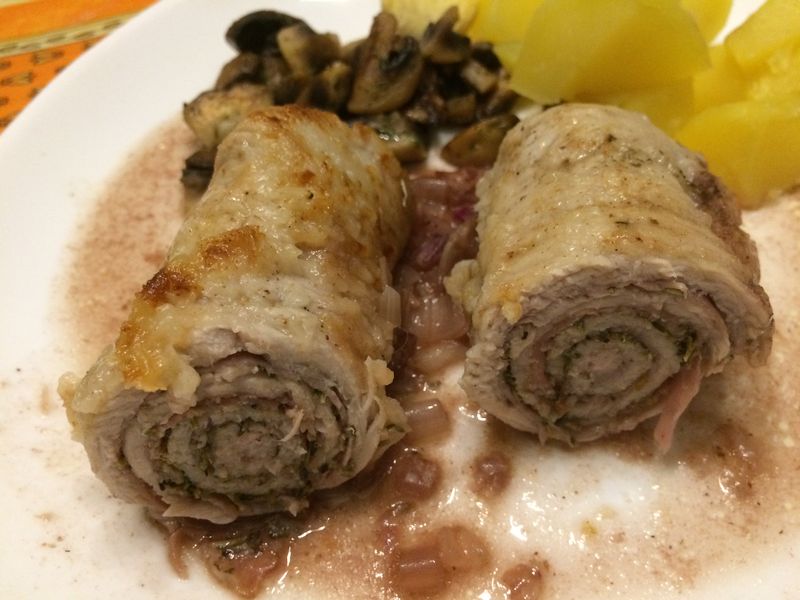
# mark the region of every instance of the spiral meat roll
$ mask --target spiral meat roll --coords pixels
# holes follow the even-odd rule
[[[773,327],[771,306],[759,283],[759,268],[755,246],[740,226],[740,214],[731,195],[707,169],[703,160],[667,137],[640,115],[607,106],[566,104],[522,120],[504,139],[495,167],[478,183],[479,249],[477,260],[458,263],[446,284],[471,315],[471,342],[461,383],[468,396],[511,426],[537,434],[542,441],[553,438],[570,443],[589,441],[611,433],[632,429],[645,419],[660,415],[655,431],[657,445],[668,449],[677,419],[697,392],[703,377],[719,371],[737,353],[757,366],[769,355]]]
[[[408,220],[400,165],[367,127],[349,127],[332,114],[298,107],[277,107],[249,116],[222,142],[209,189],[187,217],[171,247],[166,263],[139,293],[114,345],[106,350],[81,381],[65,376],[60,387],[76,437],[84,444],[94,471],[117,497],[148,506],[164,516],[186,516],[224,523],[241,516],[277,511],[300,512],[312,491],[334,487],[354,476],[403,435],[407,425],[401,408],[383,389],[393,378],[386,365],[392,353],[392,332],[399,319],[398,295],[391,287],[390,274],[407,238]]]

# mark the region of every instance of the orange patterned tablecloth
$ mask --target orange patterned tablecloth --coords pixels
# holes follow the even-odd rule
[[[104,36],[138,12],[156,1],[150,0],[0,0],[0,132],[2,132],[36,94],[74,59]]]

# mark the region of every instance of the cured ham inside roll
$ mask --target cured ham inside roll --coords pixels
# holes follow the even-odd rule
[[[564,104],[521,121],[504,139],[495,167],[478,183],[479,249],[477,260],[458,263],[446,285],[471,314],[471,343],[461,384],[470,398],[510,425],[536,433],[542,441],[553,438],[574,444],[631,428],[657,414],[656,441],[661,448],[669,447],[677,419],[697,392],[703,377],[719,371],[737,353],[758,365],[766,359],[771,346],[772,314],[768,299],[759,284],[759,266],[754,244],[740,227],[740,215],[732,197],[706,167],[702,159],[674,142],[641,116],[612,107]]]
[[[334,114],[296,107],[281,107],[250,115],[221,144],[211,185],[180,229],[163,268],[141,289],[117,339],[80,382],[64,377],[61,389],[76,436],[84,444],[95,472],[118,497],[149,506],[165,516],[187,516],[224,524],[239,516],[286,510],[295,513],[305,506],[312,491],[340,485],[363,469],[404,433],[407,424],[400,406],[383,391],[393,375],[386,365],[392,353],[392,333],[399,320],[399,301],[389,276],[407,238],[408,220],[400,166],[367,128],[345,126]]]

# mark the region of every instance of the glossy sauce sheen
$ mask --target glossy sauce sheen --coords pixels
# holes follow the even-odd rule
[[[466,401],[456,386],[459,364],[427,379],[424,391],[409,392],[403,402],[419,407],[437,398],[447,417],[440,434],[421,436],[395,448],[371,471],[346,487],[319,498],[310,513],[294,525],[287,545],[269,544],[262,558],[267,575],[249,595],[298,597],[394,598],[398,597],[565,598],[610,597],[660,598],[683,594],[712,598],[719,584],[735,591],[736,581],[751,582],[775,555],[785,560],[800,530],[800,414],[797,396],[800,380],[795,364],[800,354],[797,305],[800,255],[794,239],[800,228],[798,201],[788,201],[745,216],[746,226],[760,247],[764,285],[775,307],[776,335],[770,364],[757,371],[735,362],[721,375],[708,380],[679,425],[672,451],[659,457],[652,446],[652,424],[609,439],[571,449],[557,444],[542,447],[530,436],[508,429]],[[80,339],[87,359],[113,340],[132,294],[153,272],[180,221],[182,198],[177,179],[182,158],[189,152],[189,136],[177,123],[163,130],[135,155],[97,204],[75,249],[67,286],[80,300],[66,302],[72,339]],[[407,588],[400,572],[412,563],[442,583],[421,591]],[[472,548],[443,561],[443,548],[454,544]],[[160,551],[169,567],[166,544]],[[202,576],[190,567],[190,577]]]

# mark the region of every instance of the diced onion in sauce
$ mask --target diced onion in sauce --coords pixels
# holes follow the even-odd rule
[[[405,411],[410,429],[405,440],[412,443],[418,441],[437,437],[449,431],[450,423],[447,413],[439,401],[435,397],[422,400],[417,400],[405,406]]]
[[[379,302],[379,313],[395,327],[400,327],[402,315],[401,302],[401,298],[399,292],[394,288],[387,285],[383,289]]]
[[[434,541],[429,543],[406,547],[399,547],[392,559],[391,571],[393,585],[399,592],[407,594],[432,594],[442,591],[447,584],[447,573],[441,559],[438,545]]]
[[[461,168],[454,171],[447,172],[443,171],[420,173],[411,178],[409,190],[413,197],[420,198],[439,204],[443,204],[452,206],[475,202],[475,185],[486,169],[474,168]]]
[[[489,551],[484,542],[478,535],[461,525],[450,525],[433,531],[412,545],[400,545],[391,556],[390,570],[393,576],[393,582],[397,591],[406,594],[432,595],[441,592],[454,578],[482,569],[489,564]]]
[[[408,364],[414,369],[422,374],[429,375],[437,373],[447,367],[463,360],[466,353],[466,347],[458,341],[452,340],[442,340],[420,349],[410,357]]]
[[[425,378],[420,374],[415,372],[409,368],[403,368],[395,371],[395,378],[389,389],[390,395],[397,398],[416,393],[425,389],[427,382]]]
[[[468,205],[453,214],[454,219],[462,221],[450,235],[445,246],[442,250],[437,267],[438,272],[444,277],[449,275],[455,264],[462,260],[473,257],[477,254],[477,239],[475,234],[477,218],[468,212],[474,210]]]
[[[418,302],[409,302],[406,314],[407,318],[404,324],[406,329],[417,338],[418,342],[421,346],[444,340],[457,340],[468,332],[468,323],[460,307],[454,304],[451,298],[443,291],[436,295],[426,295],[418,298]]]
[[[170,533],[167,540],[168,552],[168,556],[170,564],[181,579],[187,579],[188,575],[188,569],[185,559],[185,552],[190,542],[188,535],[179,529]]]
[[[454,572],[467,572],[479,569],[487,565],[489,561],[489,551],[482,539],[476,534],[462,525],[445,526],[436,532],[440,551],[440,557],[445,568]]]
[[[423,240],[412,256],[412,262],[413,266],[422,270],[428,270],[439,264],[440,259],[448,242],[447,235],[435,233]]]
[[[511,464],[507,456],[501,452],[492,452],[478,457],[471,463],[471,469],[473,480],[473,488],[476,493],[484,497],[493,497],[499,495],[509,484],[511,477]]]
[[[431,497],[437,489],[441,478],[441,470],[438,464],[423,457],[419,452],[409,451],[400,455],[393,464],[387,481],[392,495],[400,499],[412,501],[420,501]]]
[[[541,600],[544,586],[542,570],[538,565],[532,564],[520,563],[505,571],[501,578],[501,582],[508,590],[507,600]]]
[[[239,555],[223,550],[211,543],[205,543],[203,553],[206,564],[211,575],[226,587],[238,595],[245,598],[254,598],[263,590],[265,578],[282,565],[277,551],[267,546],[263,546],[258,552]]]
[[[434,204],[446,205],[450,196],[451,184],[449,180],[444,177],[434,176],[429,175],[412,178],[409,182],[409,192],[412,197],[416,199],[423,199]]]

